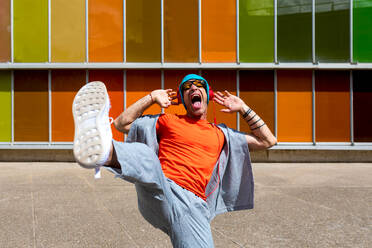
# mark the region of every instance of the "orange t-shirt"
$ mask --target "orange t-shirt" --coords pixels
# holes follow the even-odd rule
[[[159,159],[165,176],[169,178],[182,187],[192,192],[206,201],[205,189],[209,181],[218,158],[223,147],[225,138],[223,132],[216,126],[210,123],[206,120],[195,120],[184,115],[162,114],[159,118],[156,125],[157,134],[159,141]]]

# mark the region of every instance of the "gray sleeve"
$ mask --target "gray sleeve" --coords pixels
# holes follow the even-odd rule
[[[156,152],[157,155],[158,151],[158,145],[156,133],[156,123],[158,119],[159,115],[144,115],[134,121],[132,124],[126,140],[126,142],[138,142],[146,144]]]

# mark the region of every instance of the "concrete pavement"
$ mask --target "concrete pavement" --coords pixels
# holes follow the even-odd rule
[[[63,248],[78,247],[171,247],[168,237],[160,231],[153,228],[142,218],[137,209],[136,193],[132,185],[120,179],[115,179],[110,172],[103,171],[103,178],[99,180],[93,179],[93,171],[80,168],[74,163],[0,163],[0,247],[59,247]],[[349,163],[295,164],[283,163],[271,164],[257,163],[253,165],[255,180],[255,209],[224,214],[216,217],[212,223],[215,247],[372,247],[372,164],[364,163]]]

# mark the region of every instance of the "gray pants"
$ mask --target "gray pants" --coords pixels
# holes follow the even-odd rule
[[[189,247],[193,248],[200,247],[214,247],[210,224],[210,213],[206,202],[195,194],[183,188],[164,176],[158,157],[147,145],[140,143],[125,143],[113,141],[118,161],[122,169],[120,177],[127,181],[134,183],[137,191],[139,209],[143,217],[156,228],[160,229],[169,235],[174,247]]]

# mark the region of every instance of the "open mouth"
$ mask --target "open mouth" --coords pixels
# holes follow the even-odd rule
[[[201,108],[201,96],[199,94],[195,94],[191,96],[191,100],[192,106],[194,110],[197,110]]]

